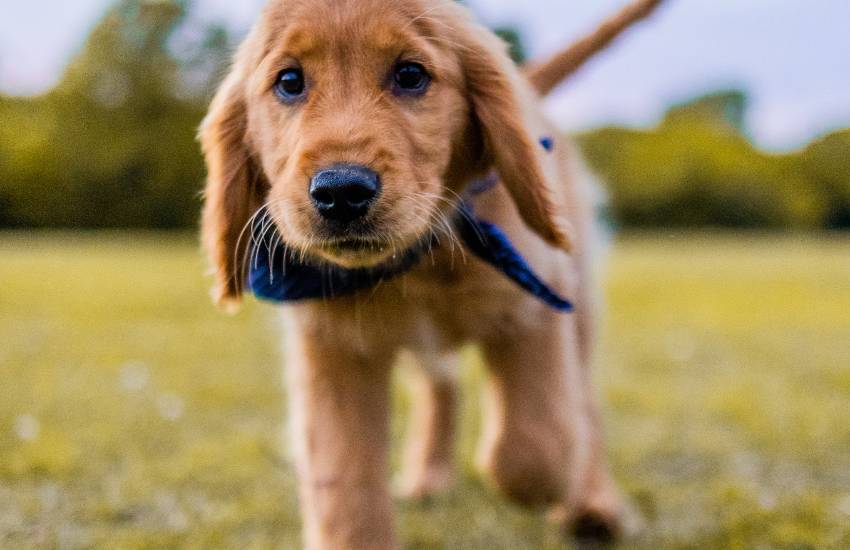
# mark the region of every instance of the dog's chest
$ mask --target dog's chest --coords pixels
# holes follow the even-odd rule
[[[542,309],[541,305],[491,267],[470,256],[462,257],[455,251],[456,257],[451,258],[451,251],[447,251],[447,257],[435,258],[432,264],[427,258],[419,268],[388,285],[374,295],[375,316],[394,319],[388,331],[396,334],[400,346],[427,351],[443,347],[455,347],[464,343],[483,340],[511,330],[517,323],[528,323]],[[390,323],[382,322],[385,327]]]
[[[445,243],[422,258],[416,267],[403,275],[381,282],[374,288],[349,297],[313,303],[299,310],[312,321],[308,323],[317,338],[323,338],[331,326],[337,340],[348,349],[370,353],[384,350],[404,348],[423,353],[440,353],[464,344],[511,337],[551,320],[554,313],[542,301],[525,291],[499,271],[462,248]],[[499,207],[509,202],[494,200],[495,208],[482,201],[479,206],[486,217],[500,221],[500,226],[509,228],[509,233],[538,273],[568,297],[573,294],[561,284],[566,280],[565,264],[547,251],[544,244],[524,230],[518,220],[499,211]]]

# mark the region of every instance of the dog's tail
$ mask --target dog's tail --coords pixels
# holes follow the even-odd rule
[[[572,75],[592,57],[606,47],[616,38],[632,25],[650,15],[664,0],[636,0],[617,14],[603,22],[598,28],[569,47],[540,63],[530,65],[526,70],[526,75],[536,90],[543,96],[547,95],[559,84]]]

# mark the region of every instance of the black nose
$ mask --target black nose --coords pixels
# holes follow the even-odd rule
[[[363,166],[347,164],[340,164],[321,170],[312,179],[309,192],[315,206],[321,215],[328,220],[345,223],[360,219],[367,214],[372,204],[380,191],[380,183],[379,176],[373,171]]]

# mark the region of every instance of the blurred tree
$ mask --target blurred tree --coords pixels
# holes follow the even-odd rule
[[[720,127],[725,127],[742,134],[746,133],[744,117],[748,106],[747,94],[740,90],[723,90],[700,96],[677,105],[672,106],[668,111],[665,118],[669,121],[683,120],[688,123],[697,120],[707,124],[714,124]]]
[[[182,227],[193,223],[197,209],[196,195],[204,174],[194,138],[195,129],[204,111],[197,97],[182,97],[177,93],[180,65],[168,48],[168,41],[182,20],[186,7],[179,1],[120,0],[99,23],[89,37],[81,53],[72,61],[58,86],[45,96],[16,101],[19,124],[5,124],[6,132],[0,134],[0,155],[7,157],[9,174],[0,181],[0,196],[6,205],[3,212],[6,225],[113,227]],[[11,109],[13,122],[16,109]]]
[[[205,172],[194,135],[210,98],[229,61],[233,44],[223,26],[201,25],[187,17],[187,2],[178,0],[119,0],[101,20],[54,90],[37,98],[0,98],[0,227],[128,227],[173,228],[194,226],[199,209],[198,193]],[[590,163],[610,184],[614,216],[626,227],[693,227],[697,226],[850,229],[850,130],[827,136],[798,153],[771,156],[756,149],[745,136],[746,93],[724,89],[672,107],[658,127],[647,131],[607,128],[578,136]],[[512,45],[512,54],[520,63],[526,58],[519,33],[512,29],[499,29],[498,33]]]
[[[184,46],[182,55],[178,54],[180,60],[181,78],[179,82],[181,86],[180,95],[189,98],[198,100],[205,104],[212,99],[214,93],[230,65],[233,52],[233,47],[231,37],[225,27],[219,24],[212,24],[201,31],[201,40]]]
[[[742,134],[745,94],[738,92],[724,92],[705,96],[673,108],[657,128],[646,132],[610,128],[584,134],[580,141],[591,165],[605,178],[611,188],[614,216],[626,226],[649,227],[675,226],[682,227],[791,228],[814,228],[822,225],[826,206],[824,196],[817,191],[794,155],[774,156],[757,151]]]
[[[509,51],[512,58],[517,64],[522,64],[527,60],[527,56],[520,32],[516,29],[512,27],[501,27],[494,29],[494,32],[504,40],[509,46]]]
[[[688,122],[698,119],[707,124],[715,124],[721,127],[725,127],[743,134],[746,130],[744,118],[748,104],[747,94],[740,90],[723,90],[699,96],[679,104],[670,107],[664,119],[668,121],[684,120]]]
[[[509,26],[501,26],[493,29],[495,33],[503,39],[510,47],[510,54],[513,60],[519,64],[524,63],[527,59],[526,50],[523,43],[521,33],[517,28]],[[458,3],[465,4],[464,0],[456,0]]]
[[[810,145],[800,156],[801,168],[812,183],[815,192],[821,195],[825,203],[825,212],[822,226],[828,229],[850,229],[850,130],[845,130],[827,136]]]

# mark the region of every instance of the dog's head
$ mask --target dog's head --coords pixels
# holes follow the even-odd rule
[[[466,183],[495,167],[527,224],[548,242],[561,247],[569,246],[565,222],[560,218],[541,163],[538,137],[529,128],[527,106],[534,98],[497,37],[472,22],[466,10],[450,0],[272,0],[239,51],[233,68],[214,100],[200,133],[209,171],[202,237],[217,271],[216,298],[223,303],[237,301],[241,292],[252,221],[275,229],[290,249],[315,260],[345,267],[368,267],[391,261],[393,255],[415,245],[446,221]]]

